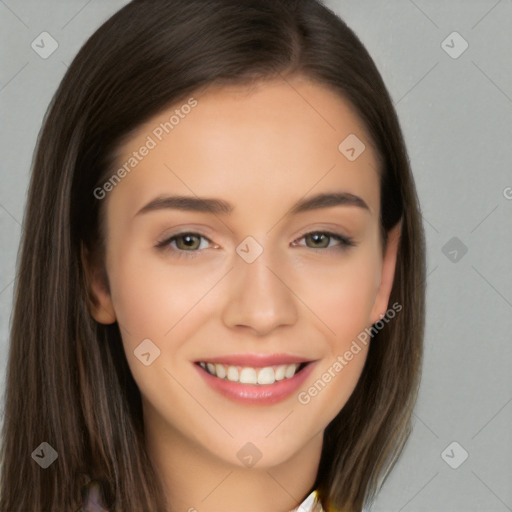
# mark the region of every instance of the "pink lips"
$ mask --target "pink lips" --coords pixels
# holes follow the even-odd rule
[[[233,366],[250,367],[256,368],[286,364],[299,363],[309,363],[292,377],[268,385],[244,384],[213,376],[196,363],[194,366],[199,374],[212,389],[224,396],[239,403],[255,405],[270,405],[284,400],[294,393],[310,375],[314,366],[314,361],[309,361],[303,358],[282,354],[263,355],[259,354],[241,354],[228,356],[206,358],[202,361],[206,362],[224,364]]]
[[[295,356],[290,355],[284,354],[238,354],[207,358],[200,360],[207,362],[225,364],[235,366],[263,367],[286,364],[299,363],[305,363],[310,362],[309,360]]]

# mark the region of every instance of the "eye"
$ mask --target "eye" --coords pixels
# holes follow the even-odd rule
[[[307,248],[318,249],[345,249],[351,246],[355,246],[353,240],[340,234],[326,231],[316,231],[305,234],[297,240],[305,239]],[[337,244],[331,245],[332,240],[338,243]],[[309,241],[312,245],[308,245]]]
[[[208,245],[213,242],[205,236],[195,232],[183,232],[171,236],[157,243],[156,247],[161,250],[166,250],[174,253],[178,256],[185,256],[194,257],[202,250],[209,248]],[[303,245],[296,242],[305,239],[307,248],[318,250],[326,249],[343,250],[351,246],[356,245],[353,240],[340,234],[327,231],[313,231],[306,234],[292,243],[295,245]],[[215,245],[212,247],[219,247]]]
[[[201,244],[202,240],[206,241],[211,244],[211,240],[199,233],[189,232],[184,232],[172,236],[158,243],[156,247],[162,249],[178,252],[196,252],[200,249],[206,249],[205,244]]]

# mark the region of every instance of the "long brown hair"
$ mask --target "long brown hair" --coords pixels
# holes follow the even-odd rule
[[[247,84],[299,74],[326,85],[349,101],[363,121],[380,158],[381,226],[385,244],[387,232],[402,219],[401,237],[390,304],[399,303],[402,311],[374,335],[362,375],[349,401],[326,429],[316,485],[323,506],[358,511],[371,500],[402,449],[410,430],[410,418],[419,385],[424,325],[425,265],[424,237],[417,196],[396,112],[379,72],[361,42],[342,20],[317,0],[134,0],[111,17],[91,36],[74,59],[51,102],[37,144],[27,202],[16,284],[7,376],[1,458],[0,511],[76,511],[81,505],[83,486],[96,479],[105,485],[104,497],[110,510],[164,512],[167,506],[160,481],[145,450],[140,393],[128,367],[117,323],[102,326],[91,317],[82,255],[85,248],[100,255],[103,241],[100,226],[103,214],[93,189],[111,176],[115,150],[126,137],[155,114],[212,84]],[[48,468],[42,470],[31,455],[45,441],[59,456]]]

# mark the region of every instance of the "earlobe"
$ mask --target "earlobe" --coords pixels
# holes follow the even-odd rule
[[[105,324],[111,324],[116,321],[116,317],[107,283],[107,277],[99,264],[92,256],[82,243],[81,252],[81,258],[85,276],[88,307],[91,315],[98,323]]]
[[[374,323],[383,318],[387,310],[390,295],[394,280],[398,251],[400,243],[402,221],[400,219],[399,223],[388,232],[388,240],[383,260],[381,275],[381,281],[375,299],[370,322]]]

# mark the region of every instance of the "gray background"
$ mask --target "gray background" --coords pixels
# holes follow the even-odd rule
[[[427,317],[424,369],[421,390],[414,417],[414,431],[401,458],[380,493],[373,511],[512,511],[512,246],[512,0],[433,1],[429,0],[355,1],[330,0],[326,2],[355,30],[375,60],[392,95],[404,130],[423,211],[428,248]],[[0,390],[3,394],[16,257],[32,156],[44,113],[69,63],[89,35],[105,20],[127,2],[123,0],[44,0],[0,0],[0,108],[1,112],[0,271]],[[30,45],[44,30],[50,33],[59,46],[51,56],[43,60]],[[469,47],[459,55],[466,41]]]

